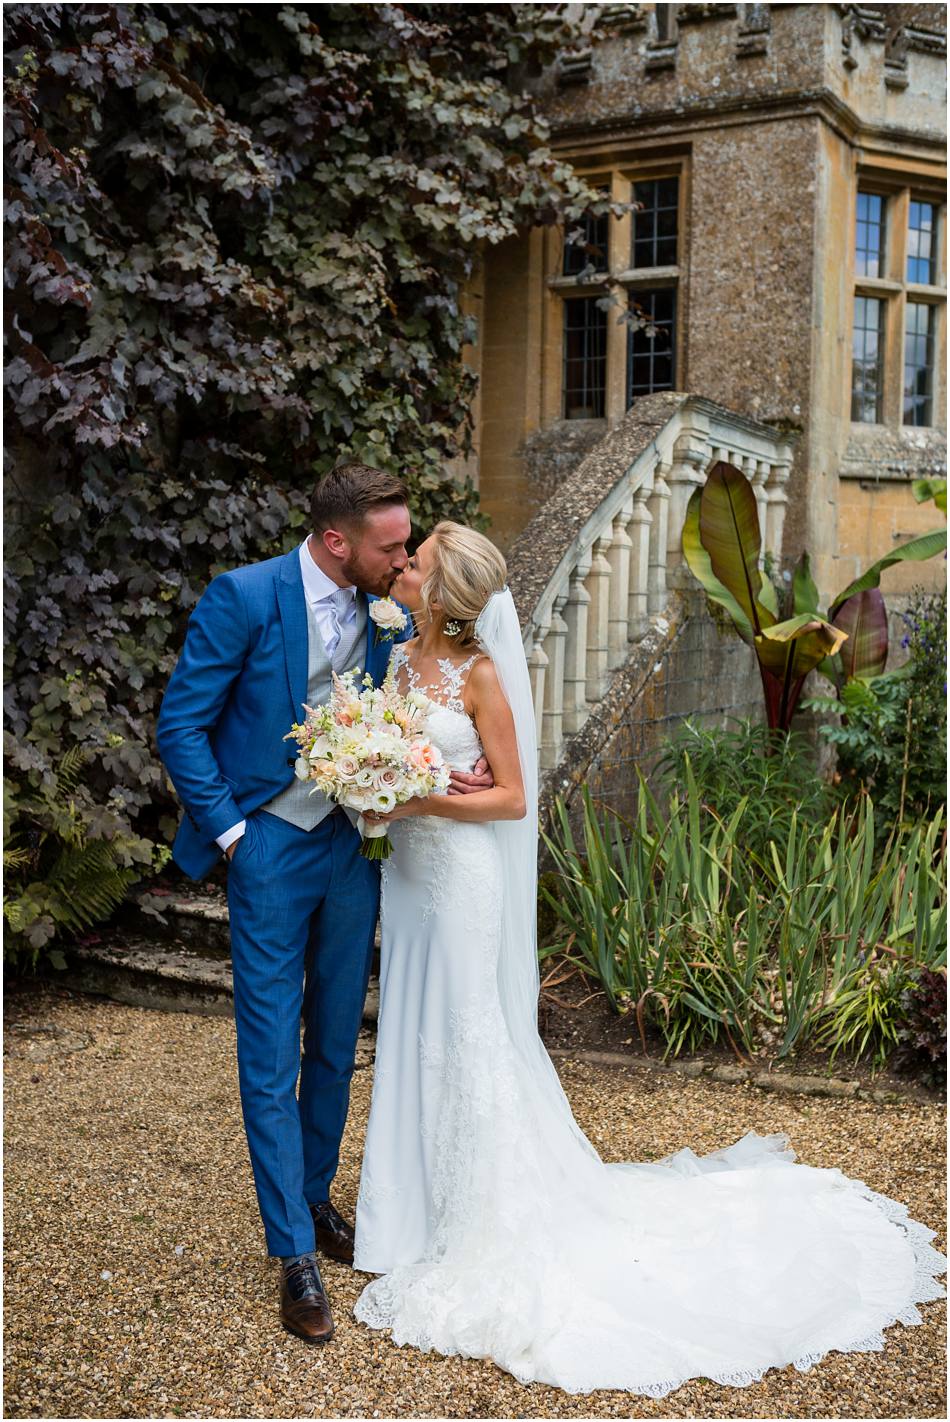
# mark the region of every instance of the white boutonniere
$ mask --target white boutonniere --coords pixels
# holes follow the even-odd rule
[[[369,615],[376,627],[376,645],[383,641],[392,641],[397,632],[401,632],[407,627],[408,617],[390,596],[374,600],[369,607]]]

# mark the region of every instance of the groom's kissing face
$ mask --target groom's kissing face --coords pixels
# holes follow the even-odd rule
[[[342,543],[346,546],[341,569],[347,580],[365,592],[383,596],[388,594],[393,583],[409,562],[406,547],[411,528],[408,510],[404,503],[392,503],[368,509],[361,522],[352,525],[342,535]]]

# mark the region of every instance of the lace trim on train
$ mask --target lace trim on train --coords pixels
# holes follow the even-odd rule
[[[599,1390],[623,1391],[660,1399],[701,1375],[720,1385],[741,1388],[751,1386],[782,1366],[792,1366],[801,1373],[810,1371],[832,1353],[881,1352],[885,1347],[884,1330],[896,1323],[918,1327],[924,1322],[917,1304],[946,1298],[946,1290],[935,1277],[946,1273],[947,1259],[930,1245],[937,1232],[910,1218],[906,1206],[869,1188],[864,1182],[842,1177],[846,1186],[876,1206],[888,1220],[903,1231],[914,1253],[915,1265],[911,1296],[903,1307],[882,1317],[876,1329],[869,1333],[833,1344],[823,1350],[801,1356],[784,1365],[773,1365],[759,1369],[739,1369],[710,1373],[692,1373],[658,1382],[629,1379],[626,1383],[593,1383],[582,1373],[559,1372],[556,1381],[506,1363],[506,1369],[521,1383],[541,1382],[556,1386],[570,1394],[585,1394]],[[353,1311],[357,1320],[377,1330],[392,1330],[392,1341],[399,1346],[410,1345],[427,1352],[436,1348],[435,1338],[419,1326],[417,1308],[415,1326],[409,1329],[400,1328],[400,1312],[405,1296],[415,1291],[426,1292],[425,1275],[439,1265],[423,1264],[401,1267],[375,1280],[362,1292]],[[463,1354],[461,1349],[452,1350],[439,1343],[437,1349],[445,1355]]]

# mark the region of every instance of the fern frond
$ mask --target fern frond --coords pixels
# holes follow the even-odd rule
[[[11,899],[3,899],[3,915],[12,933],[18,933],[22,931],[26,920],[24,915],[22,901]]]
[[[32,864],[34,856],[33,851],[24,847],[13,847],[3,850],[3,865],[5,870],[12,871],[27,868]]]
[[[67,927],[74,929],[88,926],[108,916],[122,901],[128,888],[137,878],[136,871],[118,866],[112,847],[103,840],[94,840],[79,846],[65,846],[47,876],[47,888],[54,891],[59,902],[55,917]]]
[[[75,744],[65,751],[56,769],[57,789],[57,794],[61,796],[70,796],[78,786],[87,758],[86,753],[80,745]]]

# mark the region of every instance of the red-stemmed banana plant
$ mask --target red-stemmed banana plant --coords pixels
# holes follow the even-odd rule
[[[793,576],[794,616],[780,620],[776,590],[760,571],[761,536],[756,499],[751,485],[738,468],[721,461],[712,467],[703,486],[694,491],[687,508],[682,543],[686,562],[711,601],[727,610],[740,636],[754,649],[759,666],[769,727],[787,733],[808,673],[818,668],[840,686],[848,677],[876,675],[883,670],[887,654],[886,610],[878,587],[881,571],[896,562],[931,557],[947,545],[945,530],[922,536],[892,551],[836,597],[826,616],[818,610],[819,592],[811,576],[807,554],[803,554]]]

